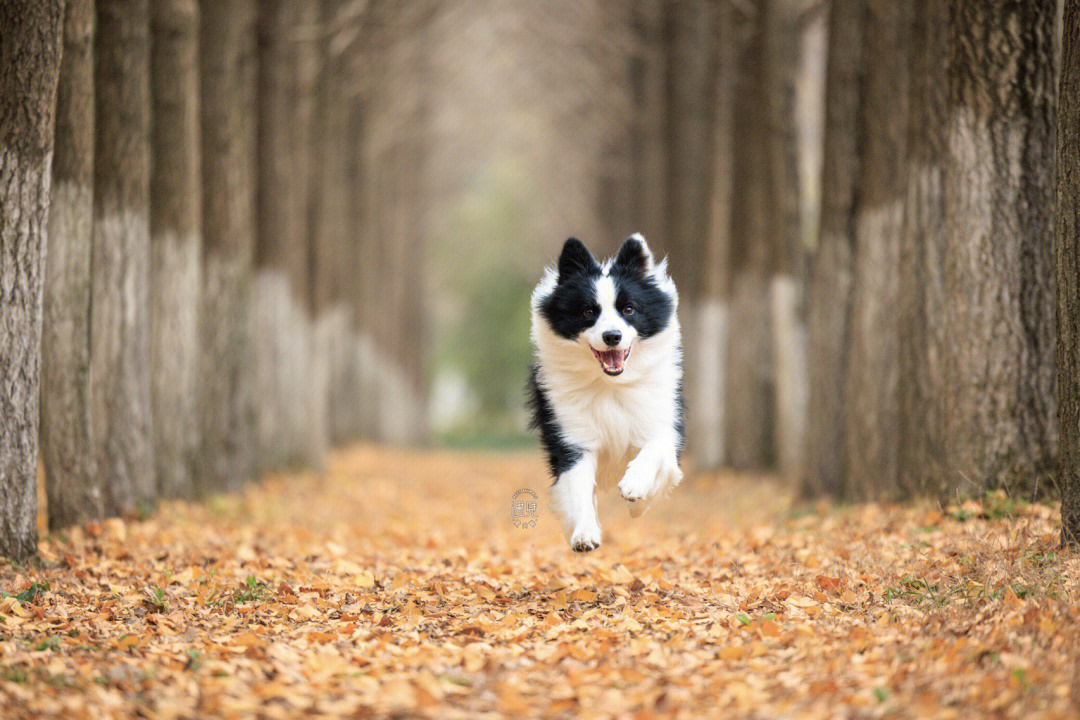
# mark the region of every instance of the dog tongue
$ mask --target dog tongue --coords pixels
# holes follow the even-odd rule
[[[626,354],[625,350],[614,349],[597,353],[605,369],[609,371],[619,371],[622,369]]]

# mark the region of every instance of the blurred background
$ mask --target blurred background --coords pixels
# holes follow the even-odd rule
[[[328,448],[357,441],[497,448],[532,446],[522,400],[530,361],[528,295],[567,237],[578,236],[598,255],[609,255],[632,232],[643,232],[658,256],[669,255],[684,333],[690,469],[736,468],[778,472],[804,494],[859,498],[978,492],[1003,485],[1038,494],[1046,490],[1056,458],[1051,193],[1061,6],[1056,0],[923,2],[917,0],[425,0],[67,0],[59,62],[42,348],[42,459],[57,527],[95,514],[127,512],[157,498],[226,489],[267,471],[321,465]]]
[[[768,3],[674,2],[429,3],[411,19],[392,12],[382,24],[374,4],[373,29],[399,48],[381,78],[410,78],[372,89],[396,110],[380,117],[379,127],[393,137],[403,117],[414,117],[423,148],[422,199],[411,211],[421,214],[412,261],[424,264],[421,307],[429,340],[414,350],[427,357],[417,367],[416,383],[426,398],[425,433],[434,442],[476,445],[529,443],[521,395],[531,357],[528,341],[528,297],[545,264],[552,262],[566,236],[581,237],[597,255],[611,254],[630,233],[643,232],[659,255],[671,253],[675,278],[684,294],[683,317],[691,350],[697,343],[694,322],[705,322],[712,354],[719,356],[726,317],[698,318],[695,303],[704,283],[724,282],[702,271],[710,261],[719,277],[732,220],[727,205],[733,179],[756,181],[753,172],[735,171],[730,144],[737,91],[751,125],[776,128],[782,135],[758,138],[757,158],[742,157],[741,167],[773,161],[788,207],[762,205],[759,218],[737,218],[748,245],[774,246],[776,254],[800,255],[816,233],[824,91],[826,3],[801,1]],[[713,467],[725,459],[718,420],[701,406],[707,426],[695,435],[696,450]],[[776,441],[768,431],[745,464],[771,465],[776,460]],[[762,393],[772,392],[767,357],[749,359],[763,379]],[[785,215],[780,226],[766,226],[774,213]],[[736,86],[741,67],[747,76],[744,87]],[[798,316],[800,296],[788,311]],[[765,42],[778,51],[767,56]]]

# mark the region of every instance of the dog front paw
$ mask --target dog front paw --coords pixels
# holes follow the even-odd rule
[[[656,481],[656,471],[654,467],[634,461],[628,465],[626,474],[620,482],[618,488],[623,498],[629,502],[634,502],[646,500],[654,494]]]
[[[571,547],[574,551],[579,553],[590,552],[600,547],[601,543],[601,535],[599,527],[575,531],[570,538],[570,543]]]

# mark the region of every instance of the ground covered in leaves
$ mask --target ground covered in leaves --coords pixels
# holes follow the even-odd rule
[[[782,490],[765,477],[695,477],[642,519],[632,522],[616,497],[600,500],[605,545],[587,557],[570,553],[546,505],[544,469],[534,454],[417,453],[362,447],[335,455],[325,473],[273,478],[234,497],[216,498],[202,505],[168,504],[146,521],[107,521],[44,538],[38,563],[0,568],[0,706],[4,717],[532,717],[1075,717],[1080,696],[1078,558],[1057,551],[1056,510],[991,497],[957,506],[793,508]],[[535,527],[512,518],[512,497],[525,487],[540,495]]]

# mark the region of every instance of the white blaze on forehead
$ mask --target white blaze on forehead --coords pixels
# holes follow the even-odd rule
[[[616,296],[616,291],[614,281],[610,276],[605,274],[595,280],[596,295],[596,299],[601,308],[602,312],[610,309],[614,309],[614,305]]]
[[[593,348],[603,348],[608,346],[602,337],[605,332],[616,331],[621,334],[622,340],[616,347],[623,349],[627,349],[636,336],[636,330],[624,320],[616,305],[617,289],[613,278],[605,274],[594,280],[595,299],[600,308],[599,315],[595,323],[584,332],[585,339]]]

